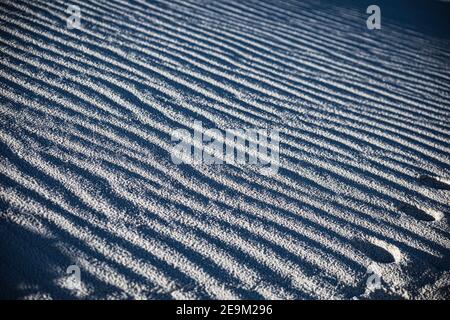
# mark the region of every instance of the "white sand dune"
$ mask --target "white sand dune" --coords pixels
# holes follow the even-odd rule
[[[0,1],[0,255],[0,298],[260,299],[450,298],[450,37],[435,12],[450,8],[448,3],[429,1],[414,8],[415,1],[378,1],[383,13],[382,30],[367,30],[365,1],[223,0],[70,0],[81,8],[81,30],[66,28],[68,1],[27,0]],[[281,167],[276,175],[266,176],[252,166],[203,166],[175,165],[170,158],[172,130],[191,127],[195,119],[208,128],[279,128]],[[66,267],[77,264],[81,271],[81,287],[74,289],[67,286]],[[381,277],[381,288],[369,290],[366,281],[375,274]],[[414,17],[421,9],[428,8],[429,20]],[[404,19],[395,19],[396,5],[410,6],[399,11]]]

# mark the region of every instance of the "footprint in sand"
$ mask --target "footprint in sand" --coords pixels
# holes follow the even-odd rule
[[[424,186],[435,189],[450,190],[450,180],[440,177],[435,177],[427,175],[423,175],[419,177],[419,180]]]
[[[431,222],[434,221],[438,221],[442,219],[443,215],[443,214],[437,211],[431,209],[421,208],[416,207],[412,205],[405,203],[403,203],[398,206],[398,208],[401,212],[414,218],[421,221]]]
[[[387,243],[378,239],[371,239],[367,240],[356,240],[355,245],[358,249],[372,260],[377,263],[389,264],[390,263],[399,262],[401,259],[401,253],[399,249],[395,246]]]

